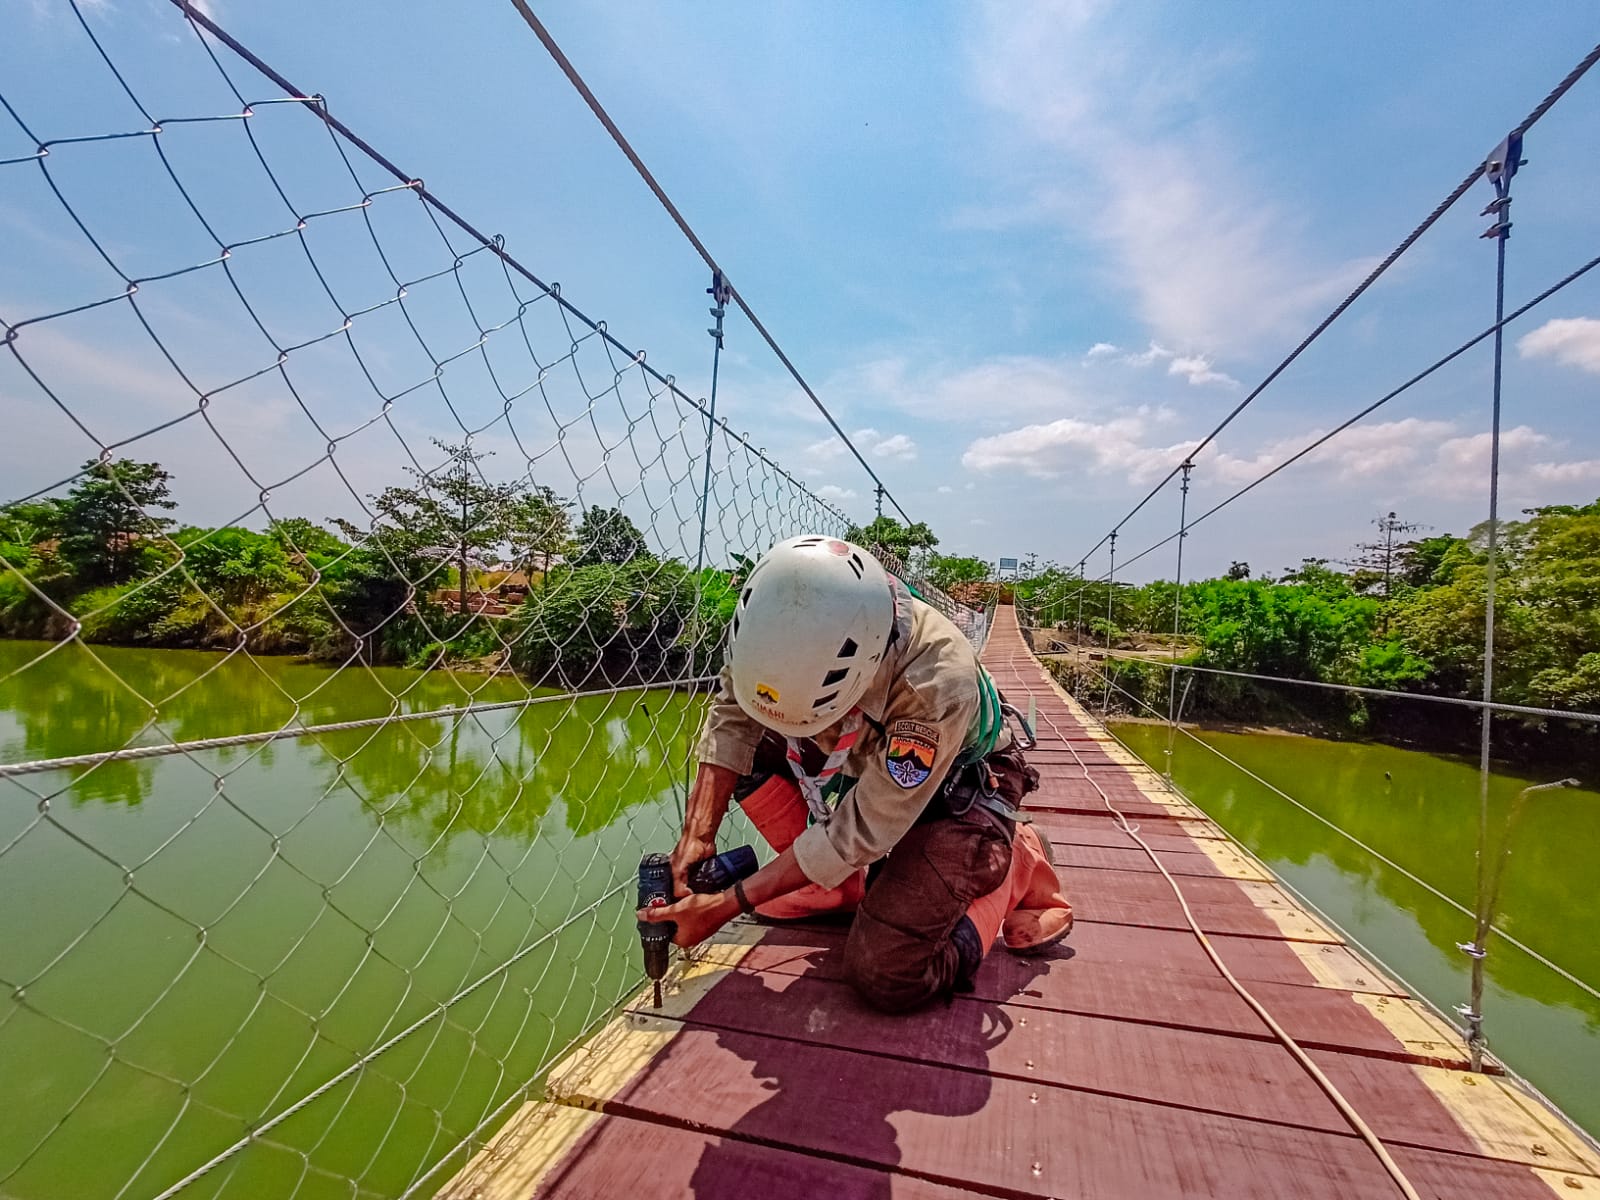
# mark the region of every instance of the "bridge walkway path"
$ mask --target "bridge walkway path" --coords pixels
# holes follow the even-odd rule
[[[1122,811],[1169,871],[1228,968],[1302,1047],[1363,1117],[1423,1197],[1600,1200],[1600,1160],[1561,1116],[1505,1075],[1469,1073],[1460,1036],[1281,888],[1265,868],[1127,752],[1052,682],[1025,646],[1011,608],[1001,606],[983,659],[1009,699],[1038,713],[1040,790],[1028,798],[1035,826],[1048,835],[1079,920],[1071,940],[1036,960],[991,953],[970,994],[905,1017],[867,1010],[839,978],[839,927],[734,924],[671,982],[666,1007],[654,1011],[645,992],[547,1077],[544,1099],[526,1104],[440,1194],[450,1200],[639,1197],[715,1200],[955,1200],[959,1197],[1395,1197],[1400,1191],[1368,1145],[1205,955],[1168,882],[1107,807]]]

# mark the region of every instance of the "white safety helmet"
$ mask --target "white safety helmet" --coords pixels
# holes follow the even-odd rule
[[[895,607],[888,574],[870,553],[850,543],[821,535],[802,535],[776,544],[754,567],[741,590],[732,623],[728,657],[735,700],[752,719],[784,736],[801,737],[818,733],[845,715],[868,688],[888,645],[894,625]]]

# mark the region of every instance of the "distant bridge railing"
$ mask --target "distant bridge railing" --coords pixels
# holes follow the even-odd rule
[[[541,1082],[545,1070],[639,984],[630,892],[639,853],[674,841],[693,744],[743,570],[775,541],[804,531],[844,535],[851,521],[717,413],[717,370],[730,306],[754,314],[713,263],[704,395],[683,384],[338,120],[328,99],[296,88],[193,5],[177,0],[164,18],[73,4],[54,57],[0,80],[0,186],[6,191],[8,279],[28,284],[0,299],[0,377],[14,453],[0,493],[0,1080],[0,1197],[414,1196],[432,1193]],[[785,371],[805,382],[757,321]]]

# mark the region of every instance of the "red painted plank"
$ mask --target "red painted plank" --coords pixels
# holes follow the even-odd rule
[[[1130,871],[1148,874],[1159,874],[1159,868],[1146,852],[1123,833],[1123,846],[1058,844],[1051,838],[1056,866],[1065,872],[1083,868]],[[1157,850],[1158,858],[1167,871],[1176,876],[1214,878],[1225,878],[1224,871],[1208,856],[1199,852],[1176,852]]]
[[[976,978],[974,998],[1026,1007],[1264,1040],[1273,1038],[1268,1028],[1220,975],[1204,973],[1200,948],[1180,960],[1189,969],[1175,969],[1149,959],[1147,947],[1134,958],[1120,958],[1092,934],[1082,947],[1076,944],[1086,928],[1080,925],[1069,942],[1045,957],[1021,958],[1001,950],[988,955]],[[1241,980],[1290,1035],[1305,1046],[1452,1067],[1465,1065],[1458,1046],[1444,1043],[1422,1049],[1407,1046],[1349,992],[1294,984]],[[821,979],[842,980],[842,929],[792,927],[773,930],[744,957],[740,970],[814,975]],[[1122,930],[1143,936],[1148,930]]]
[[[690,1028],[679,1035],[640,1073],[604,1104],[605,1111],[732,1133],[744,1139],[892,1168],[944,1182],[1021,1196],[1317,1198],[1392,1200],[1396,1188],[1369,1149],[1353,1137],[1255,1122],[832,1049],[748,1034]],[[1406,1159],[1434,1194],[1447,1197],[1541,1195],[1521,1190],[1518,1170],[1507,1170],[1492,1192],[1483,1190],[1479,1159],[1440,1163],[1437,1156],[1413,1151]]]
[[[1079,921],[1099,921],[1148,927],[1188,929],[1181,907],[1168,882],[1162,876],[1125,871],[1078,868],[1060,870],[1064,890]],[[1205,932],[1283,938],[1282,928],[1258,905],[1259,892],[1247,892],[1238,882],[1225,879],[1187,878],[1179,885],[1195,917]],[[1304,940],[1328,940],[1332,935],[1307,935]]]
[[[812,1200],[823,1196],[840,1200],[969,1200],[978,1193],[887,1172],[657,1123],[609,1115],[601,1117],[543,1179],[529,1200],[606,1200],[629,1197],[747,1200]]]
[[[1348,1130],[1343,1116],[1280,1044],[1064,1013],[1045,1013],[1026,1007],[961,998],[908,1014],[889,1016],[866,1007],[844,984],[811,976],[735,971],[718,982],[683,1019],[691,1023],[975,1071],[993,1075],[1338,1132]]]
[[[1051,841],[1058,845],[1103,846],[1118,848],[1138,848],[1121,828],[1111,813],[1103,811],[1099,813],[1068,813],[1040,812],[1031,818],[1038,830],[1047,833]],[[1138,831],[1157,851],[1202,852],[1201,848],[1190,830],[1179,831],[1163,826],[1162,831]]]

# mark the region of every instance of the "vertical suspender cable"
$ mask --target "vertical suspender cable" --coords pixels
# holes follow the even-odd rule
[[[1183,581],[1182,569],[1184,544],[1187,537],[1187,498],[1189,493],[1193,463],[1186,460],[1182,465],[1180,516],[1175,565],[1173,638],[1169,676],[1168,738],[1165,754],[1165,779],[1170,788],[1173,780],[1173,758],[1177,719],[1177,677],[1178,639],[1181,629],[1181,604]]]
[[[1506,247],[1510,229],[1510,181],[1521,164],[1522,134],[1513,132],[1496,150],[1485,164],[1485,173],[1497,194],[1483,215],[1495,214],[1496,222],[1484,235],[1496,241],[1495,328],[1493,340],[1493,366],[1491,428],[1482,697],[1486,706],[1493,702],[1497,571],[1498,567],[1498,485],[1502,416],[1502,385]],[[1477,845],[1477,892],[1481,898],[1487,885],[1490,770],[1493,710],[1483,707],[1480,730],[1479,815]],[[1464,1010],[1472,1069],[1481,1070],[1485,1043],[1480,1006],[1475,1000]],[[1473,954],[1474,995],[1482,994],[1483,953],[1480,947]]]

